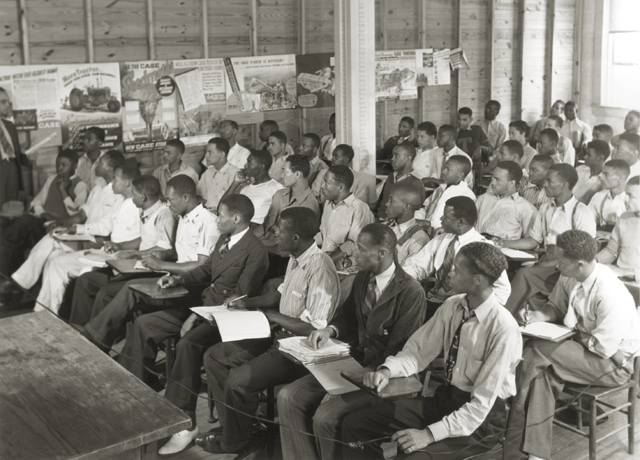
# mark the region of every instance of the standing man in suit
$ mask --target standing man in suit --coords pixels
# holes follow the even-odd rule
[[[14,124],[6,119],[12,115],[12,104],[6,91],[0,87],[0,117],[3,121],[0,124],[0,206],[8,201],[17,200],[20,191],[24,191],[24,185],[22,182],[21,166],[29,166],[30,163],[27,157],[21,151],[17,131]]]

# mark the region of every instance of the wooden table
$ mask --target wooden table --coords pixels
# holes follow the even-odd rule
[[[157,441],[190,427],[191,422],[188,416],[121,367],[112,359],[90,343],[74,329],[46,311],[16,316],[0,320],[0,459],[99,459],[112,457],[149,460],[157,458]]]

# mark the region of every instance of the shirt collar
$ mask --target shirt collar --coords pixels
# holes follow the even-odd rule
[[[599,265],[600,264],[596,263],[594,269],[590,275],[583,281],[582,282],[578,282],[578,285],[582,285],[583,288],[585,292],[585,294],[589,293],[595,283],[595,282],[598,277],[599,271]]]
[[[294,199],[300,204],[301,203],[305,201],[312,193],[311,188],[307,187],[303,192],[298,195],[294,195],[293,188],[289,188],[289,190],[287,194],[290,202]]]
[[[389,283],[395,272],[396,268],[395,263],[391,262],[393,263],[383,272],[378,275],[375,275],[376,284],[378,288],[380,294],[382,293]]]
[[[214,171],[216,173],[224,173],[229,169],[230,165],[231,164],[227,161],[219,171],[213,164],[211,167]]]
[[[500,307],[493,292],[485,301],[473,310],[473,312],[480,323],[486,318],[487,318],[492,311],[496,306]],[[465,294],[460,303],[460,304],[466,311],[467,315],[472,314],[468,307],[468,302]]]
[[[555,200],[552,200],[551,203],[552,207],[554,207],[561,208],[565,213],[569,213],[575,206],[577,206],[578,202],[575,197],[575,196],[572,195],[570,199],[562,205],[558,207],[556,204]]]
[[[310,262],[312,257],[317,253],[322,252],[316,244],[311,244],[309,248],[298,257],[291,255],[290,256],[291,259],[297,262],[299,267],[304,269],[306,265]]]
[[[180,219],[186,221],[194,222],[195,220],[200,214],[204,209],[203,205],[202,204],[198,204],[197,206],[184,216]]]
[[[405,233],[408,229],[414,226],[416,222],[416,218],[413,218],[401,224],[397,224],[397,228],[399,229],[401,235]]]
[[[233,246],[246,234],[249,229],[249,227],[246,228],[246,229],[229,237],[229,241],[228,245],[230,249]]]
[[[150,207],[144,210],[141,210],[140,213],[142,219],[146,219],[147,218],[157,210],[164,204],[162,201],[163,200],[159,200]]]
[[[343,200],[334,205],[333,202],[330,202],[334,208],[337,207],[342,203],[347,204],[345,205],[350,205],[354,202],[355,198],[354,194],[351,194]]]
[[[458,240],[461,246],[462,246],[471,242],[478,241],[484,241],[484,238],[474,229],[476,228],[471,228],[469,231],[461,235],[458,235]],[[451,234],[454,238],[457,235]]]

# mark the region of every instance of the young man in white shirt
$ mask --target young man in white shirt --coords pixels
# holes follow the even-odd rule
[[[625,133],[621,134],[615,147],[612,156],[613,159],[620,159],[626,161],[630,168],[629,179],[640,174],[640,162],[639,158],[640,148],[640,135],[633,133]]]
[[[635,110],[631,110],[625,117],[624,122],[624,133],[640,134],[640,111]],[[613,136],[613,130],[611,130],[612,136],[609,141],[613,146],[617,145],[619,138],[621,134]],[[594,127],[594,138],[595,134],[596,127]]]
[[[583,145],[591,141],[593,138],[591,126],[577,117],[578,109],[577,103],[573,101],[567,101],[564,108],[565,120],[562,126],[561,133],[562,135],[570,140],[576,151],[581,151]]]
[[[199,197],[202,199],[206,208],[216,214],[219,201],[231,185],[239,168],[230,163],[227,159],[230,148],[228,141],[219,137],[209,139],[206,149],[206,153],[203,162],[207,168],[197,185],[196,189]]]
[[[508,129],[509,139],[519,142],[523,146],[522,169],[528,170],[531,161],[536,154],[537,156],[537,152],[527,141],[527,139],[530,129],[527,123],[522,120],[511,121]]]
[[[558,140],[556,145],[557,151],[557,162],[562,162],[574,166],[576,159],[576,151],[570,139],[561,134],[561,129],[564,122],[560,116],[548,116],[545,126],[545,130],[540,134],[539,145],[542,143],[544,132],[548,129],[554,130],[558,135]],[[543,145],[543,151],[539,148],[537,149],[539,153],[552,155],[554,154],[548,152]]]
[[[237,123],[232,120],[224,120],[220,125],[220,136],[229,142],[230,149],[227,156],[227,161],[240,169],[244,166],[249,155],[250,151],[236,142],[236,137],[239,128]]]
[[[552,199],[545,194],[544,185],[548,174],[549,168],[554,164],[554,160],[549,155],[536,155],[531,161],[529,169],[529,184],[525,187],[519,190],[519,194],[538,209],[544,204],[552,201]]]
[[[425,181],[427,186],[431,186],[435,183],[437,185],[442,183],[440,178],[443,166],[446,160],[455,155],[461,155],[467,157],[471,163],[472,159],[456,145],[457,133],[457,129],[451,125],[441,125],[438,131],[437,141],[438,149],[432,155],[433,162],[430,169],[431,180]],[[469,172],[465,179],[465,181],[471,190],[474,183],[473,173]]]
[[[495,100],[492,100],[486,103],[484,111],[484,119],[474,123],[482,128],[489,140],[491,146],[482,147],[482,151],[488,155],[499,147],[505,140],[507,135],[507,131],[504,125],[496,119],[500,112],[501,108],[501,103]]]
[[[105,183],[101,177],[96,175],[97,161],[105,153],[100,149],[105,140],[106,134],[102,128],[98,127],[89,127],[83,132],[82,145],[85,154],[79,157],[76,173],[87,185],[90,192],[96,184],[105,185]]]
[[[602,175],[602,180],[603,190],[595,194],[589,203],[589,207],[595,217],[597,230],[607,232],[611,232],[620,215],[625,212],[625,202],[626,200],[625,187],[630,170],[626,162],[622,160],[611,160],[604,164]]]
[[[416,211],[422,206],[421,195],[412,187],[403,184],[399,184],[393,188],[386,206],[387,216],[390,220],[390,226],[397,238],[397,261],[401,266],[406,259],[420,251],[429,240],[429,236],[420,224],[416,220],[414,216]]]
[[[170,139],[165,145],[163,153],[163,158],[164,164],[154,170],[152,175],[157,178],[160,183],[161,190],[164,195],[167,182],[173,177],[182,174],[186,175],[192,179],[197,185],[198,181],[198,174],[192,167],[183,162],[181,158],[185,150],[185,145],[180,139]]]
[[[588,205],[594,195],[602,189],[602,173],[604,165],[610,154],[610,149],[609,145],[606,141],[595,139],[590,142],[586,145],[584,159],[585,164],[575,167],[579,177],[578,182],[574,188],[573,193],[576,199]]]
[[[270,178],[282,183],[282,175],[285,161],[289,154],[287,152],[288,139],[285,133],[281,131],[272,132],[269,137],[267,150],[272,157],[271,165],[268,170]]]
[[[266,120],[259,124],[259,129],[258,136],[262,144],[260,150],[268,151],[268,140],[272,132],[280,131],[279,126],[277,122],[273,120]],[[288,143],[285,148],[287,156],[294,153],[293,149]]]
[[[426,121],[417,125],[417,136],[416,138],[418,145],[416,149],[416,156],[413,162],[413,174],[424,182],[426,177],[427,178],[431,176],[431,170],[434,160],[433,156],[437,150],[437,145],[436,141],[438,132],[437,133],[437,128],[433,123]]]
[[[320,138],[314,133],[305,133],[301,138],[297,151],[297,153],[306,157],[310,164],[310,172],[308,178],[309,187],[313,184],[320,171],[328,168],[327,164],[319,157]]]

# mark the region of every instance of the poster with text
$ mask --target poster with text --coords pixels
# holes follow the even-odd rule
[[[450,49],[439,50],[427,49],[420,49],[416,51],[416,79],[418,86],[427,86],[450,85]]]
[[[122,141],[122,119],[119,64],[115,63],[93,63],[95,64],[60,65],[58,71],[58,99],[59,103],[63,145],[81,150],[82,144],[82,134],[88,127],[97,126],[103,128],[107,134],[102,147],[106,149],[117,147]]]
[[[128,62],[121,64],[121,76],[122,98],[124,103],[123,130],[125,153],[132,153],[152,150],[164,147],[167,140],[173,139],[178,136],[178,125],[175,100],[176,88],[172,61],[141,61],[137,62]]]
[[[376,100],[379,101],[405,99],[417,99],[415,50],[408,50],[406,51],[376,51]]]
[[[180,139],[187,145],[205,145],[212,136],[219,134],[219,123],[225,119],[226,109],[226,86],[225,71],[223,59],[174,60],[174,71],[177,88],[178,115]]]
[[[335,59],[332,53],[325,53],[323,54],[297,55],[296,60],[297,84],[297,103],[299,107],[307,108],[312,107],[335,107]]]
[[[227,77],[227,116],[238,114],[296,108],[296,66],[295,55],[280,55],[276,56],[246,57],[242,58],[224,58]]]

